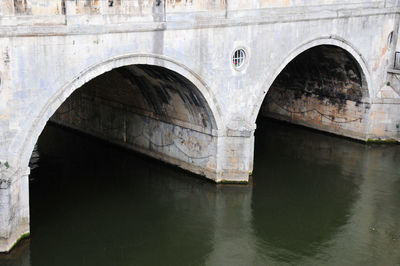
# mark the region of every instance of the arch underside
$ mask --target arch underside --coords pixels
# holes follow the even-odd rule
[[[204,97],[193,83],[178,73],[163,67],[151,65],[137,64],[114,69],[99,76],[90,81],[74,92],[60,107],[49,120],[53,122],[97,137],[124,147],[140,152],[199,174],[203,174],[211,178],[215,175],[215,163],[216,138],[213,134],[216,129],[216,124],[212,113]]]
[[[299,55],[285,67],[275,80],[270,88],[261,108],[261,116],[285,121],[325,131],[358,139],[365,139],[367,128],[366,116],[370,107],[367,83],[361,68],[351,54],[339,47],[331,45],[320,45],[307,50]]]

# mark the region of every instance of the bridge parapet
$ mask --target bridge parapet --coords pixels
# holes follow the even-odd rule
[[[322,15],[339,16],[351,10],[365,11],[367,9],[379,9],[399,7],[399,0],[355,0],[351,1],[339,0],[292,1],[266,0],[243,1],[237,0],[197,0],[2,0],[0,4],[0,25],[48,25],[71,24],[114,24],[136,22],[204,20],[223,18],[232,18],[262,16],[276,16],[280,17],[290,15],[299,14],[305,18],[311,13]]]

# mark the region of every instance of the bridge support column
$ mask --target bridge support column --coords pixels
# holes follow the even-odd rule
[[[219,173],[216,180],[217,183],[247,183],[253,170],[254,146],[254,129],[243,129],[241,130],[228,130],[226,136],[220,138],[218,142],[218,153]]]
[[[29,234],[29,178],[28,180],[29,172],[29,168],[23,171],[12,168],[6,169],[3,166],[0,172],[0,252],[9,252],[15,244],[21,239]]]
[[[400,120],[399,116],[400,112],[400,99],[374,99],[374,102],[371,106],[370,112],[369,127],[369,131],[367,135],[367,141],[376,141],[380,142],[384,141],[395,142],[400,142]]]

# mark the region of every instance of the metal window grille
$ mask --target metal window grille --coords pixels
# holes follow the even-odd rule
[[[395,56],[394,69],[399,70],[400,70],[400,52],[395,52]]]
[[[233,56],[232,62],[234,67],[236,68],[240,68],[243,64],[245,60],[246,55],[244,50],[243,49],[240,49],[236,50]]]

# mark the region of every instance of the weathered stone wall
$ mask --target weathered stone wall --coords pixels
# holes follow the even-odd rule
[[[166,11],[168,12],[172,12],[205,11],[210,11],[223,10],[226,8],[228,0],[207,0],[203,1],[195,0],[166,0]]]
[[[321,7],[321,12],[299,13],[295,16],[282,12],[274,16],[266,16],[227,18],[198,22],[186,21],[186,14],[176,15],[175,19],[181,18],[183,22],[162,22],[136,23],[131,21],[123,24],[106,23],[106,20],[96,20],[100,25],[92,24],[91,18],[107,17],[93,15],[81,16],[79,23],[64,25],[0,26],[1,46],[1,60],[0,69],[2,78],[0,92],[0,125],[6,129],[0,132],[0,160],[8,160],[15,165],[26,165],[38,135],[47,120],[72,91],[92,78],[118,66],[136,63],[164,66],[177,71],[194,82],[204,96],[219,124],[218,135],[226,139],[226,145],[218,146],[218,153],[233,154],[233,158],[220,156],[221,173],[236,162],[240,165],[248,165],[247,170],[251,169],[251,149],[237,150],[227,142],[236,143],[241,137],[244,143],[251,145],[256,120],[261,104],[273,81],[286,65],[305,49],[322,44],[336,45],[350,52],[362,69],[372,98],[385,83],[390,51],[386,37],[393,31],[396,14],[390,9],[354,10],[358,15],[353,17],[348,13],[337,13],[333,19],[328,9]],[[235,70],[231,63],[232,52],[239,47],[245,48],[248,53],[243,69]]]
[[[92,14],[90,15],[102,14],[137,15],[141,16],[150,15],[154,6],[164,6],[167,12],[192,12],[215,11],[255,10],[261,8],[271,9],[284,8],[313,8],[321,6],[326,6],[339,9],[346,6],[373,7],[388,7],[397,5],[397,0],[360,0],[356,1],[334,0],[319,0],[309,1],[305,0],[297,1],[265,0],[252,0],[248,1],[236,0],[137,0],[41,0],[3,0],[0,4],[0,14],[31,15],[39,16],[48,15],[63,15],[61,14],[73,15]]]
[[[368,126],[368,130],[367,139],[371,141],[382,140],[386,140],[398,142],[400,141],[400,103],[399,99],[376,99],[371,106],[370,117],[370,122]]]
[[[117,14],[122,15],[145,16],[150,16],[152,12],[153,6],[157,6],[156,1],[150,0],[141,0],[143,1],[136,0],[132,1],[114,0],[101,1],[99,0],[79,0],[77,1],[65,1],[66,11],[65,13],[68,15],[76,15],[89,14],[93,15],[104,14]],[[158,4],[159,7],[162,4]]]
[[[124,14],[137,15],[150,14],[153,6],[153,0],[141,0],[143,1],[135,0],[126,1],[120,0],[4,0],[2,6],[6,12],[17,15],[33,15],[37,16],[50,15],[63,15],[67,14],[70,15],[89,14],[93,15],[98,14]]]
[[[261,16],[264,11],[260,9],[260,16],[249,16],[221,18],[198,22],[184,20],[195,13],[176,15],[175,19],[181,18],[181,23],[176,21],[140,23],[130,22],[117,24],[97,19],[98,25],[90,23],[92,17],[98,18],[103,16],[91,15],[81,16],[79,23],[63,25],[0,26],[1,58],[0,68],[2,79],[0,91],[0,125],[5,128],[0,134],[0,160],[7,160],[16,165],[26,166],[38,135],[47,120],[63,101],[76,89],[92,78],[116,67],[137,63],[162,66],[177,71],[197,84],[218,122],[218,135],[226,139],[227,143],[238,143],[241,137],[244,145],[238,144],[238,149],[252,143],[252,135],[261,104],[273,81],[286,65],[305,50],[318,45],[335,45],[351,53],[361,67],[364,74],[370,96],[374,97],[385,82],[390,51],[387,37],[394,29],[396,14],[390,9],[354,9],[355,16],[350,12],[333,12],[324,6],[317,12],[293,11],[295,16],[279,10],[274,16]],[[240,151],[233,146],[218,143],[218,152],[232,154],[232,158],[222,156],[218,158],[221,172],[234,165],[251,165],[251,148]],[[238,46],[247,50],[247,59],[243,68],[236,70],[231,63],[232,54]],[[235,166],[227,172],[240,168]]]
[[[213,179],[217,180],[216,173],[217,138],[215,134],[215,124],[207,105],[195,86],[183,77],[169,70],[154,66],[139,65],[120,68],[104,74],[86,84],[71,95],[62,105],[51,119],[51,121],[67,126],[117,144],[143,153]]]
[[[21,236],[28,234],[30,229],[29,222],[30,221],[29,214],[29,168],[25,169],[25,171],[18,169],[14,166],[4,167],[4,161],[0,166],[0,251],[7,251],[12,247]]]
[[[229,3],[230,8],[243,9],[271,8],[289,8],[298,7],[302,8],[307,7],[314,7],[324,5],[332,6],[336,6],[351,5],[351,6],[358,5],[374,5],[385,4],[386,1],[382,0],[363,0],[357,1],[335,0],[315,0],[311,1],[307,0],[286,1],[282,0],[253,0],[249,1],[233,0],[228,0],[228,5]]]
[[[268,93],[261,113],[265,116],[290,122],[337,134],[365,140],[368,132],[368,114],[370,107],[368,100],[368,90],[363,88],[364,78],[356,61],[345,51],[339,47],[325,45],[312,48],[303,53],[290,62],[276,79]]]

